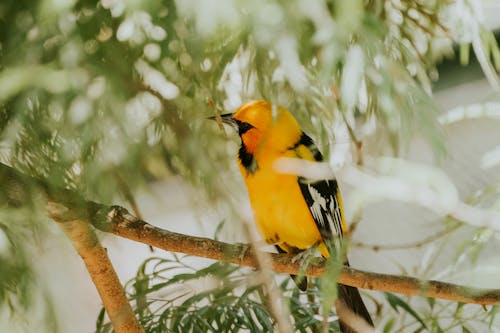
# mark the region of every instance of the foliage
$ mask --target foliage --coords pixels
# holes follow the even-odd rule
[[[239,332],[244,329],[253,332],[274,332],[274,322],[266,305],[266,292],[260,284],[252,281],[258,281],[258,275],[247,270],[223,263],[217,262],[202,269],[191,267],[185,264],[185,259],[174,256],[173,259],[157,258],[150,258],[141,265],[134,279],[128,282],[127,287],[130,300],[134,302],[137,315],[147,332]],[[318,315],[319,303],[314,301],[319,295],[317,285],[309,289],[306,296],[300,292],[287,277],[280,285],[282,292],[286,295],[289,302],[294,328],[298,333],[321,329],[322,317]],[[97,325],[96,332],[103,333],[113,330],[109,323],[104,323],[104,310],[102,310]],[[332,320],[329,332],[338,332],[337,320]]]
[[[11,316],[10,320],[19,321],[20,327],[24,325],[25,321],[23,317],[27,314],[34,304],[40,304],[44,310],[36,315],[31,312],[31,322],[37,322],[48,331],[58,332],[57,317],[51,297],[43,283],[37,283],[35,267],[36,259],[32,256],[33,248],[37,247],[44,232],[40,222],[45,221],[46,217],[39,215],[40,207],[36,207],[38,203],[34,202],[23,207],[15,207],[4,205],[0,206],[0,306],[6,306]],[[25,243],[28,238],[32,244]],[[3,185],[7,185],[4,179]]]
[[[239,332],[247,330],[251,332],[275,332],[274,322],[266,304],[265,290],[257,283],[258,275],[254,272],[228,264],[217,262],[202,268],[189,266],[186,262],[187,257],[178,257],[174,255],[171,259],[156,257],[147,259],[139,268],[134,278],[127,283],[127,290],[130,300],[135,306],[136,314],[147,332]],[[499,306],[492,306],[487,309],[479,306],[429,299],[405,299],[397,295],[385,293],[385,301],[377,304],[378,312],[384,314],[383,332],[421,332],[425,331],[438,332],[446,332],[460,328],[466,332],[491,331]],[[280,284],[281,293],[288,299],[293,329],[297,332],[323,331],[323,319],[321,299],[325,296],[320,290],[325,281],[314,279],[306,293],[300,292],[290,278],[285,278]],[[96,333],[105,333],[113,331],[110,323],[106,321],[104,309],[102,309],[97,322]],[[338,318],[328,313],[328,332],[338,332]]]
[[[431,98],[429,73],[435,70],[436,54],[442,54],[433,43],[435,38],[445,39],[446,33],[438,15],[447,8],[447,2],[386,4],[380,1],[352,1],[348,6],[339,2],[303,1],[279,3],[254,2],[250,5],[228,0],[209,7],[198,1],[125,3],[109,0],[97,3],[93,1],[63,1],[60,5],[45,0],[34,10],[30,1],[3,1],[0,10],[2,21],[1,85],[3,160],[33,175],[41,176],[51,183],[78,189],[92,198],[109,202],[120,187],[120,179],[125,179],[132,188],[148,179],[162,177],[169,172],[177,173],[215,193],[222,194],[217,189],[216,171],[227,155],[214,126],[205,121],[205,117],[225,109],[233,109],[244,100],[262,97],[289,106],[325,146],[332,138],[331,124],[343,122],[344,117],[351,126],[355,115],[362,127],[375,119],[396,148],[411,128],[423,130],[436,149],[442,150]],[[210,150],[199,150],[206,142],[210,142]]]
[[[20,228],[21,221],[16,221],[12,227],[6,222],[0,223],[0,227],[2,238],[3,247],[0,259],[0,276],[2,276],[0,287],[0,299],[8,305],[13,312],[17,307],[26,308],[30,303],[30,290],[32,283],[33,273],[24,249],[20,244],[19,233],[10,228]],[[2,212],[3,217],[15,215],[5,209]]]

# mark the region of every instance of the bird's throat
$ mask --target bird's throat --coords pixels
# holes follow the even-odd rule
[[[254,173],[258,168],[258,166],[256,160],[254,156],[248,149],[244,142],[242,142],[241,146],[238,153],[238,158],[241,165],[249,174]]]

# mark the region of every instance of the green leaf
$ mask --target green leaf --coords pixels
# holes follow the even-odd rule
[[[489,327],[491,330],[495,321],[495,319],[497,315],[500,311],[500,306],[496,305],[494,305],[489,312],[490,319],[489,322]]]
[[[326,263],[325,270],[320,283],[320,288],[323,295],[322,306],[322,310],[324,314],[329,314],[336,301],[338,297],[338,293],[337,282],[342,266],[336,259],[333,255]]]
[[[390,318],[386,323],[383,328],[383,333],[389,333],[391,331],[394,326],[395,322],[395,318]]]
[[[427,329],[426,325],[416,311],[412,309],[410,305],[407,303],[401,298],[393,294],[387,293],[385,293],[386,298],[389,303],[394,310],[399,313],[399,308],[403,309],[404,310],[417,320],[422,326],[422,327]]]
[[[491,238],[495,235],[495,231],[490,228],[478,228],[472,238],[472,246],[470,250],[470,259],[472,263],[477,263],[479,257],[482,252],[488,244]]]
[[[465,303],[459,302],[457,302],[456,307],[454,313],[454,317],[458,318],[459,317],[462,315],[463,310]]]
[[[500,71],[500,49],[495,37],[495,34],[490,32],[489,35],[489,39],[491,50],[491,55],[493,60],[493,64],[495,68],[496,71]]]
[[[254,309],[254,313],[257,319],[257,320],[263,328],[264,331],[271,332],[273,331],[273,324],[270,318],[271,318],[270,314],[262,308],[260,307],[255,307]]]
[[[96,323],[96,333],[107,333],[112,331],[112,327],[111,323],[104,323],[104,319],[106,314],[104,308],[102,308],[98,315]]]
[[[465,333],[473,333],[464,325],[462,325],[462,332]]]
[[[219,223],[218,223],[217,227],[214,233],[214,240],[219,240],[219,236],[223,229],[225,224],[225,220],[223,220]]]
[[[435,299],[431,297],[427,297],[426,299],[429,306],[431,310],[434,309],[435,303],[436,305],[436,301]]]
[[[469,43],[461,43],[459,49],[459,54],[460,64],[464,66],[468,64],[469,64],[470,54],[470,48],[471,44]]]

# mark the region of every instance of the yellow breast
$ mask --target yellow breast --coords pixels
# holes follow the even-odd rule
[[[300,249],[305,249],[321,243],[321,236],[301,192],[298,182],[297,176],[278,173],[273,168],[273,162],[280,156],[269,153],[265,156],[258,156],[258,171],[249,175],[244,168],[240,167],[245,179],[256,224],[263,238],[270,244],[282,245],[283,250],[290,246]]]

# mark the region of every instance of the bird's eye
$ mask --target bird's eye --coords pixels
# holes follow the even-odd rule
[[[239,134],[240,136],[247,132],[249,130],[255,127],[250,124],[245,122],[239,121],[237,121],[238,129]]]

